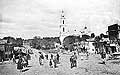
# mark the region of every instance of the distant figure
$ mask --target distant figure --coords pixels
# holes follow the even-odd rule
[[[20,55],[17,65],[17,69],[21,70],[19,71],[22,72],[23,66],[23,61],[21,56]]]
[[[35,54],[36,59],[37,57],[37,55]]]
[[[44,57],[42,53],[40,53],[39,60],[40,65],[43,65],[42,60],[43,62]]]
[[[52,64],[53,66],[52,61],[52,60],[50,58],[49,65],[52,69]]]
[[[43,54],[42,53],[41,55],[40,55],[43,60],[44,58]]]
[[[83,53],[85,53],[86,49],[84,45],[83,49]]]
[[[13,63],[16,63],[15,55],[13,55]]]
[[[51,54],[51,59],[53,59],[53,54]]]
[[[106,53],[104,51],[102,52],[101,53],[102,63],[105,64]]]
[[[57,66],[57,57],[55,56],[53,60],[54,64],[54,68],[58,67]]]
[[[39,64],[42,65],[42,59],[40,55],[39,58]]]
[[[74,51],[74,55],[71,56],[70,60],[71,66],[71,68],[76,67],[77,67],[77,56],[75,52]]]
[[[60,56],[57,52],[57,60],[59,64],[59,58]]]
[[[78,48],[76,49],[78,56],[79,54],[79,49]]]
[[[71,68],[73,68],[73,57],[71,56],[70,58]]]
[[[86,58],[88,61],[89,55],[88,50],[86,53]]]
[[[48,54],[45,55],[45,56],[48,61]]]

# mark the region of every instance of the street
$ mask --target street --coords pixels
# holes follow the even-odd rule
[[[57,68],[50,68],[49,65],[49,60],[44,59],[44,61],[42,62],[44,62],[42,66],[40,65],[39,64],[39,55],[38,50],[34,49],[32,49],[34,54],[31,54],[31,60],[29,60],[29,65],[28,67],[23,69],[23,72],[20,72],[20,71],[16,69],[16,64],[12,63],[12,61],[6,61],[2,64],[1,62],[0,65],[0,75],[120,75],[120,59],[114,60],[110,60],[106,61],[106,64],[101,64],[101,60],[100,56],[96,54],[92,54],[90,55],[88,60],[85,59],[81,60],[81,56],[82,54],[79,55],[77,61],[77,68],[75,67],[71,69],[70,66],[70,56],[72,55],[68,54],[60,54],[60,64],[57,65]]]

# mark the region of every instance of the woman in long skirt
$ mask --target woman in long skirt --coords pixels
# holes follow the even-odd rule
[[[17,64],[17,69],[21,70],[19,71],[22,72],[23,66],[22,61],[23,63],[22,57],[20,57]]]

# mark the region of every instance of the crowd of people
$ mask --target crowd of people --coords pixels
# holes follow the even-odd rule
[[[38,52],[40,53],[39,58],[39,63],[40,65],[44,65],[43,62],[43,61],[46,57],[46,60],[49,60],[49,65],[52,69],[53,67],[56,68],[57,66],[57,64],[61,63],[59,61],[60,55],[58,53],[55,55],[51,54],[50,57],[50,59],[48,59],[48,54],[47,54],[44,56],[42,52]]]
[[[47,53],[46,55],[45,53],[45,55],[41,52],[39,52],[39,63],[40,65],[44,65],[44,62],[42,61],[46,60],[44,59],[49,60],[49,64],[48,62],[50,68],[57,68],[57,64],[60,64],[60,54],[59,53],[55,54],[50,54],[50,58]],[[76,52],[72,52],[74,53],[70,56],[70,64],[71,68],[76,67],[77,67],[77,56]],[[49,57],[49,58],[48,59],[48,57]]]
[[[60,64],[60,54],[59,53],[53,54],[51,53],[49,57],[49,54],[45,54],[44,56],[43,52],[39,52],[39,62],[40,66],[44,65],[44,62],[43,62],[45,59],[48,60],[49,67],[52,68],[57,68],[58,67],[57,64]],[[28,61],[28,55],[24,55],[24,56],[20,54],[19,53],[19,57],[18,62],[16,62],[15,55],[13,55],[13,62],[17,64],[17,69],[21,71],[19,72],[21,72],[23,68],[28,66],[29,62]],[[74,53],[69,57],[70,61],[70,66],[71,70],[73,67],[77,67],[77,61],[79,55],[81,58],[82,61],[84,58],[81,54],[80,56],[78,52],[80,50],[76,49],[73,49],[75,50],[71,52]],[[86,54],[86,59],[89,59],[89,54],[86,48],[84,47],[82,48],[81,49],[81,53]],[[100,53],[102,59],[102,63],[105,64],[105,60],[106,56],[105,50],[101,50],[103,51]],[[37,57],[37,55],[35,54],[36,59]]]

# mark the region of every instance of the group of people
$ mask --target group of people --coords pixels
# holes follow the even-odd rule
[[[25,56],[19,55],[19,58],[17,64],[17,69],[21,70],[19,71],[22,72],[22,70],[24,67],[28,67],[28,59],[27,55]]]
[[[48,57],[48,54],[45,55],[46,60],[49,60],[49,65],[52,69],[52,67],[56,68],[57,66],[57,64],[61,63],[59,61],[60,55],[58,53],[55,55],[51,54],[50,56],[50,60]],[[43,65],[44,56],[42,52],[40,52],[39,59],[39,64],[42,65]]]
[[[58,54],[53,57],[53,56],[51,53],[51,58],[49,63],[50,67],[53,67],[53,65],[55,69],[57,67],[57,64],[61,63],[59,61],[59,59],[60,55],[57,53]],[[53,64],[54,62],[54,66]]]

